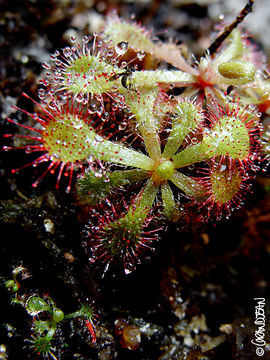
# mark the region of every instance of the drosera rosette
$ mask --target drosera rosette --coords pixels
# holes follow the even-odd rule
[[[227,89],[224,89],[224,84],[231,91],[235,85],[236,87],[251,82],[255,76],[256,66],[254,67],[250,57],[245,56],[246,49],[248,53],[252,51],[242,37],[241,32],[237,28],[249,13],[251,13],[254,5],[254,0],[248,0],[246,4],[232,23],[223,27],[221,31],[205,52],[205,54],[197,64],[197,69],[196,80],[194,84],[199,90],[203,90],[200,97],[202,98],[204,93],[207,101],[208,92],[213,95],[213,92],[221,101],[225,99],[222,93]],[[187,91],[186,95],[190,94],[191,89]]]
[[[79,177],[77,184],[77,194],[80,201],[85,204],[94,205],[118,189],[127,186],[132,183],[146,181],[144,180],[152,181],[156,188],[161,191],[162,197],[163,210],[168,216],[174,213],[176,209],[175,197],[171,189],[170,182],[188,197],[195,197],[199,194],[201,190],[196,180],[177,170],[173,158],[177,157],[178,151],[186,138],[191,137],[193,133],[201,133],[203,120],[202,111],[192,102],[183,100],[175,107],[175,111],[172,128],[169,133],[164,149],[162,149],[159,136],[159,129],[157,125],[155,117],[150,113],[148,117],[143,117],[144,114],[148,114],[147,110],[149,106],[149,102],[141,103],[137,113],[139,116],[138,129],[144,142],[148,155],[145,155],[138,151],[125,148],[124,152],[128,151],[133,156],[116,162],[112,157],[110,163],[113,164],[127,165],[133,169],[128,168],[126,169],[109,171],[104,175],[87,172]],[[146,120],[140,124],[141,119]]]
[[[40,296],[35,294],[28,298],[24,305],[27,312],[33,318],[32,325],[32,336],[30,341],[29,339],[30,346],[37,354],[47,358],[57,359],[55,353],[58,347],[57,342],[60,331],[61,324],[65,321],[79,318],[83,320],[83,325],[90,334],[91,340],[94,344],[96,341],[94,326],[96,319],[94,308],[92,305],[82,304],[79,310],[72,313],[66,314],[56,306],[55,302],[49,296]]]
[[[76,193],[80,204],[88,206],[99,206],[105,215],[96,215],[97,224],[89,230],[90,244],[94,261],[101,260],[109,264],[120,262],[127,273],[134,268],[141,251],[150,248],[157,234],[149,235],[148,226],[152,224],[152,212],[156,205],[162,207],[161,221],[174,221],[180,217],[179,202],[196,202],[200,206],[208,208],[207,218],[214,214],[228,214],[230,208],[237,207],[242,203],[239,199],[246,188],[246,181],[254,177],[259,168],[261,150],[259,137],[261,132],[260,116],[255,107],[245,106],[245,99],[252,97],[248,91],[261,75],[250,55],[248,45],[244,42],[240,31],[229,26],[218,38],[224,34],[223,41],[216,41],[216,50],[212,45],[198,63],[189,65],[180,55],[174,59],[175,47],[153,42],[150,35],[137,24],[116,18],[108,24],[103,34],[83,37],[81,43],[72,38],[72,45],[51,56],[52,64],[44,63],[44,76],[39,82],[45,87],[39,90],[40,104],[33,100],[38,113],[30,113],[21,109],[36,125],[18,124],[23,130],[32,132],[14,136],[30,141],[29,145],[20,146],[27,152],[41,152],[39,157],[22,167],[47,164],[46,170],[32,185],[37,186],[47,173],[57,173],[56,187],[59,188],[62,177],[67,176],[67,192],[71,191],[74,172],[81,174],[77,177]],[[144,61],[147,53],[174,66],[171,71],[160,67],[146,68]],[[125,188],[128,207],[119,210],[108,202],[114,194],[118,197]],[[169,96],[178,85],[185,88],[181,96]],[[123,37],[114,39],[113,26],[119,27],[117,36]],[[258,89],[253,87],[254,93],[261,97]],[[237,91],[240,100],[233,100]],[[200,168],[209,169],[204,173],[200,173]],[[132,66],[141,61],[141,67]],[[136,190],[129,193],[130,185]],[[135,191],[135,199],[129,202]],[[14,147],[3,147],[7,150]],[[133,51],[128,55],[129,48]]]
[[[37,295],[31,295],[27,300],[24,305],[27,312],[33,318],[32,325],[32,336],[30,341],[29,339],[30,346],[37,354],[47,358],[57,359],[54,353],[56,352],[55,342],[55,338],[56,332],[61,322],[64,318],[64,314],[62,310],[57,308],[56,305],[52,299],[48,297],[41,297]]]

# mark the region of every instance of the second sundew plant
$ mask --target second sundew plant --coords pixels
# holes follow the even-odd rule
[[[85,327],[89,333],[92,342],[95,343],[96,339],[94,325],[96,318],[93,306],[85,304],[81,304],[80,308],[76,311],[65,315],[62,310],[58,308],[52,298],[47,295],[40,296],[36,294],[28,295],[21,291],[21,284],[18,280],[18,273],[24,280],[30,276],[27,272],[26,268],[19,266],[12,271],[13,278],[6,281],[5,284],[6,288],[10,291],[11,297],[11,303],[22,306],[32,318],[31,327],[32,334],[30,339],[27,340],[34,352],[46,358],[50,358],[57,360],[57,358],[54,354],[56,350],[55,341],[59,333],[58,333],[62,323],[68,320],[79,319],[83,321]]]
[[[81,41],[71,39],[72,45],[51,56],[51,63],[44,63],[44,74],[40,82],[43,86],[39,92],[40,103],[35,101],[36,113],[25,112],[37,125],[17,124],[37,135],[25,134],[19,136],[32,140],[30,144],[20,146],[30,153],[36,151],[42,153],[28,166],[48,162],[47,170],[32,184],[36,187],[46,174],[57,172],[57,188],[63,174],[68,177],[67,191],[73,191],[81,205],[91,210],[91,221],[88,227],[88,236],[92,262],[98,260],[105,262],[105,268],[114,263],[121,263],[126,273],[131,272],[139,261],[139,256],[144,249],[150,249],[158,236],[158,228],[169,221],[177,222],[183,214],[182,202],[196,206],[199,222],[230,215],[231,211],[241,206],[245,196],[264,156],[260,138],[262,127],[260,119],[261,111],[267,112],[269,103],[269,80],[266,76],[266,59],[236,26],[251,9],[253,1],[249,1],[234,23],[226,27],[202,58],[194,64],[182,55],[180,49],[173,43],[158,43],[151,40],[150,33],[136,23],[120,19],[114,14],[109,16],[102,33],[83,37]],[[181,95],[172,95],[177,87],[184,89]],[[166,63],[172,65],[174,70],[166,70]],[[78,174],[73,187],[74,173]]]

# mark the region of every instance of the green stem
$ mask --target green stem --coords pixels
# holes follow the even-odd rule
[[[153,114],[154,103],[155,103],[158,93],[156,90],[148,91],[149,92],[142,91],[139,93],[132,91],[123,90],[125,97],[126,103],[128,104],[131,111],[136,117],[137,125],[140,133],[143,138],[147,152],[152,159],[155,160],[159,159],[161,154],[160,139],[158,134],[159,128],[159,121],[160,119]]]
[[[136,90],[141,88],[145,89],[149,88],[152,89],[156,89],[158,83],[164,83],[168,84],[176,83],[180,83],[184,85],[189,84],[194,82],[194,76],[186,73],[179,70],[172,71],[164,70],[147,70],[143,71],[135,71],[132,75],[132,83]]]
[[[135,202],[131,205],[132,209],[130,210],[129,211],[130,215],[137,213],[140,214],[144,213],[144,219],[146,218],[148,214],[151,209],[157,194],[159,187],[158,185],[154,184],[153,180],[149,178],[149,180],[144,188],[138,195],[135,200]]]
[[[177,171],[176,171],[170,179],[174,184],[186,194],[189,196],[193,197],[197,197],[203,194],[203,189],[199,186],[198,182],[191,178]]]
[[[202,114],[198,111],[197,106],[190,102],[181,100],[175,109],[175,117],[172,123],[172,128],[167,140],[163,153],[163,157],[168,158],[175,154],[185,138],[188,134],[198,128],[202,122]]]
[[[124,146],[120,144],[114,143],[108,140],[104,140],[100,135],[94,135],[95,142],[92,144],[93,148],[91,149],[94,155],[96,152],[96,157],[100,160],[102,160],[118,164],[135,167],[145,170],[152,170],[154,162],[151,158],[143,154],[131,149],[129,149]]]
[[[129,166],[137,167],[146,170],[151,170],[153,166],[153,160],[147,156],[134,150],[127,148],[121,144],[113,143],[112,141],[104,139],[101,135],[96,134],[94,130],[90,130],[85,140],[85,148],[84,153],[88,152],[88,156],[96,159],[103,160],[108,162],[113,163]]]
[[[184,139],[189,132],[189,130],[182,124],[179,123],[174,125],[170,133],[162,155],[165,158],[169,158],[175,154],[177,150],[181,145]]]
[[[205,143],[202,142],[195,145],[189,147],[178,153],[172,157],[173,159],[175,169],[191,165],[195,163],[203,161],[209,159],[213,157],[213,149],[209,148]]]
[[[175,205],[175,201],[173,193],[170,186],[167,182],[166,182],[161,185],[161,189],[163,206],[163,211],[166,217],[170,219],[171,218],[176,207]]]

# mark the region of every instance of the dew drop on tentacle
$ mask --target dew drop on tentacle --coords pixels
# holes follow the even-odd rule
[[[80,103],[83,102],[84,98],[84,94],[80,93],[78,95],[77,93],[76,100],[79,104]]]
[[[104,110],[104,108],[102,105],[98,107],[96,111],[97,115],[100,117],[101,117]]]
[[[97,48],[101,48],[103,46],[103,42],[104,41],[100,40],[96,42],[96,46]]]
[[[70,41],[73,45],[74,44],[76,43],[76,37],[75,36],[71,36]]]
[[[144,50],[141,50],[137,52],[137,57],[139,61],[142,61],[145,56],[146,55]]]
[[[89,113],[92,114],[96,113],[97,109],[97,105],[95,104],[91,104],[88,110]]]
[[[82,41],[85,45],[86,44],[90,41],[90,37],[86,35],[84,35],[82,39]]]
[[[43,100],[45,98],[46,94],[45,89],[41,88],[39,89],[38,90],[38,97],[41,99],[39,100]]]
[[[106,55],[107,57],[111,57],[114,56],[114,51],[112,50],[108,50],[110,51],[107,51]]]
[[[100,120],[104,122],[108,120],[109,120],[109,113],[107,112],[103,112],[105,113],[101,114]]]
[[[126,69],[127,63],[126,61],[122,61],[120,64],[120,68],[124,69],[125,67]]]
[[[127,52],[128,48],[128,42],[123,41],[118,43],[115,46],[115,50],[118,55],[118,56],[122,56],[123,55]]]
[[[68,58],[72,55],[72,51],[70,47],[65,47],[63,50],[63,55],[67,58]]]

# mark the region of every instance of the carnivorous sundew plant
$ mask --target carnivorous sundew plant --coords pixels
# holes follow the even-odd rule
[[[13,279],[9,279],[5,283],[6,288],[10,291],[12,303],[23,307],[32,319],[31,329],[32,333],[31,339],[27,340],[31,348],[38,354],[46,358],[58,359],[54,354],[55,350],[55,339],[57,336],[57,331],[59,334],[59,328],[64,321],[75,319],[81,319],[84,323],[85,327],[89,333],[92,342],[95,343],[96,339],[94,327],[94,324],[96,317],[93,306],[85,304],[81,304],[80,308],[76,311],[65,315],[62,310],[56,306],[56,304],[50,296],[46,295],[40,296],[36,294],[28,295],[20,291],[21,284],[18,280],[18,275],[21,275],[22,280],[31,276],[24,267],[18,266],[12,271]]]
[[[80,204],[89,210],[91,219],[87,229],[90,251],[90,261],[104,261],[106,268],[113,263],[121,263],[126,274],[134,269],[142,252],[150,250],[158,237],[158,230],[168,221],[178,222],[183,216],[183,206],[196,206],[198,221],[228,217],[232,211],[242,205],[245,195],[250,189],[250,183],[260,168],[261,163],[269,150],[265,133],[261,141],[263,126],[260,114],[270,112],[269,81],[265,56],[238,26],[252,9],[253,1],[249,1],[234,22],[223,29],[201,58],[195,61],[190,54],[182,53],[181,47],[172,42],[164,43],[152,40],[150,32],[133,21],[120,19],[115,13],[109,15],[100,34],[87,35],[80,39],[71,38],[71,45],[51,54],[51,61],[43,64],[44,71],[40,80],[39,101],[33,100],[36,112],[30,113],[23,109],[17,109],[27,114],[30,120],[28,124],[18,123],[12,119],[7,120],[18,125],[26,132],[15,136],[23,138],[19,147],[30,153],[38,152],[36,159],[22,167],[47,163],[46,170],[32,183],[35,188],[47,173],[57,173],[56,187],[65,182],[67,192],[73,191]],[[5,150],[15,149],[6,145]],[[30,141],[26,146],[24,138]]]

